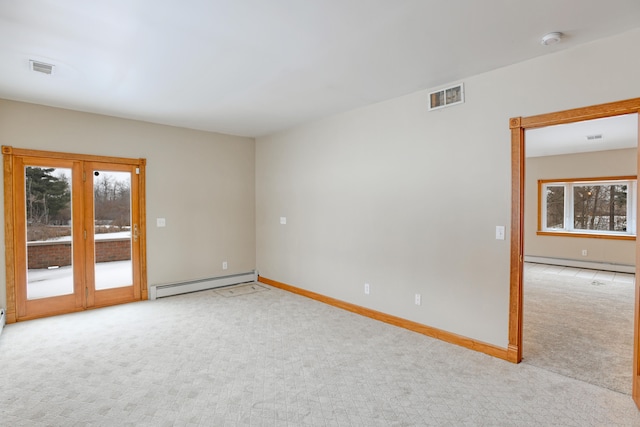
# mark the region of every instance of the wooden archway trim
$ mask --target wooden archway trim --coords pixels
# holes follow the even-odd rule
[[[626,100],[586,107],[526,117],[514,117],[509,120],[511,135],[512,163],[512,179],[511,226],[510,287],[509,340],[507,358],[510,362],[519,363],[522,359],[523,292],[524,224],[524,187],[525,165],[525,130],[554,125],[573,123],[587,120],[610,117],[627,114],[640,113],[640,97]],[[640,288],[636,282],[636,294],[634,326],[633,387],[632,395],[635,402],[640,408],[640,327],[640,316],[639,312]],[[636,239],[636,277],[640,277],[640,239]],[[638,160],[638,168],[640,171],[640,154]],[[640,200],[638,205],[640,213]]]

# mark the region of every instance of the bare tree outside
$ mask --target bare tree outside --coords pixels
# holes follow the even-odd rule
[[[546,223],[548,228],[560,229],[564,229],[564,220],[565,214],[564,210],[565,200],[565,186],[548,186],[546,191],[547,201],[547,214]]]
[[[98,173],[94,181],[94,195],[95,211],[96,233],[116,232],[130,229],[131,224],[130,217],[130,180],[127,174],[127,179],[123,179],[114,173]]]
[[[625,232],[627,229],[627,191],[628,185],[582,185],[573,187],[574,197],[574,228],[586,230],[603,230]]]
[[[71,170],[61,168],[44,168],[27,166],[25,170],[25,202],[27,226],[27,241],[43,241],[71,235],[71,186],[70,182]],[[125,231],[130,230],[131,223],[130,216],[130,177],[126,173],[121,177],[118,172],[98,173],[94,178],[95,228],[97,233],[105,233]]]

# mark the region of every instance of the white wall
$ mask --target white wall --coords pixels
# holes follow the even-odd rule
[[[4,100],[0,100],[0,144],[20,148],[147,159],[146,177],[148,281],[149,285],[216,276],[249,271],[255,269],[255,143],[253,139],[178,128]],[[0,307],[6,307],[5,285],[0,287]],[[156,217],[166,218],[166,228],[156,228]],[[5,263],[0,262],[0,277],[5,277]],[[228,261],[229,270],[222,271],[222,263]],[[2,228],[0,241],[4,244],[4,228]]]
[[[525,237],[525,245],[524,252],[526,256],[546,257],[600,263],[618,264],[630,266],[635,266],[635,241],[594,238],[582,238],[544,235],[540,236],[536,235],[538,220],[538,179],[629,176],[636,175],[637,165],[637,149],[625,149],[598,152],[530,158],[526,158],[525,219],[524,229]],[[587,250],[587,256],[581,255],[583,249]]]
[[[640,56],[632,54],[640,43],[639,30],[465,79],[466,104],[428,113],[427,108],[428,92],[420,92],[321,120],[257,140],[256,149],[257,266],[262,276],[502,347],[508,344],[509,258],[509,233],[504,241],[495,240],[495,225],[510,225],[510,133],[507,120],[514,116],[526,116],[636,97],[640,97],[640,80],[637,76]],[[413,305],[414,293],[422,293],[422,307]],[[362,284],[371,283],[371,295],[365,297]],[[287,216],[287,225],[279,225],[279,216]]]

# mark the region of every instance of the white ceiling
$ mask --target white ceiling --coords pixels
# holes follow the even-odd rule
[[[457,81],[469,76],[640,27],[640,0],[453,0],[190,0],[181,2],[165,0],[0,0],[0,97],[179,126],[247,136],[264,135],[311,120],[421,90]],[[29,58],[51,63],[57,67],[54,76],[39,75],[29,70]],[[540,46],[539,37],[552,30],[566,33],[564,43],[549,47]]]
[[[534,157],[620,149],[637,147],[638,137],[638,113],[591,120],[574,123],[526,130],[525,137],[525,147],[526,157]],[[597,135],[602,137],[589,139],[588,135],[592,137]]]

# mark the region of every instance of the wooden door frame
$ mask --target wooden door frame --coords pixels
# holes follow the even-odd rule
[[[140,172],[139,177],[138,206],[140,218],[139,250],[140,268],[140,300],[148,299],[147,278],[146,243],[146,188],[145,177],[146,159],[140,158],[139,159],[55,152],[15,148],[10,146],[2,146],[3,162],[4,196],[5,242],[6,294],[6,323],[13,323],[18,320],[17,311],[15,259],[16,255],[16,244],[15,219],[13,205],[15,184],[14,179],[14,158],[18,156],[33,157],[54,158],[79,161],[136,165]]]
[[[573,123],[588,120],[635,113],[640,114],[640,97],[627,100],[574,109],[527,117],[515,117],[508,120],[511,133],[512,166],[510,266],[509,342],[507,356],[508,360],[518,364],[522,359],[523,299],[524,221],[525,150],[525,129],[530,129],[562,124]],[[636,282],[636,291],[634,325],[633,378],[632,397],[640,408],[640,341],[639,286]],[[636,277],[640,277],[640,239],[636,239]],[[640,171],[640,153],[637,157],[637,166]],[[640,211],[640,196],[636,202]]]

